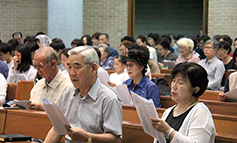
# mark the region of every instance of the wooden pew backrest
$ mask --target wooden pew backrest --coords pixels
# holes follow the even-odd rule
[[[200,102],[202,102],[208,107],[212,114],[231,115],[235,115],[237,118],[237,103],[225,102],[209,100],[199,99]],[[175,103],[171,98],[172,97],[166,96],[160,96],[160,101],[162,109],[163,108],[168,108],[176,104]]]
[[[198,98],[200,99],[209,100],[216,101],[220,101],[219,96],[218,98],[218,93],[219,95],[220,91],[215,91],[207,90]]]
[[[34,82],[32,81],[18,81],[17,86],[16,93],[16,97],[14,97],[18,100],[29,100],[30,98],[30,92],[34,85]]]
[[[161,68],[160,71],[162,74],[165,73],[171,74],[172,69],[167,69]]]
[[[8,85],[7,89],[7,93],[6,100],[7,101],[15,99],[17,86],[17,83],[9,83],[6,85]]]
[[[223,76],[221,84],[223,86],[225,86],[226,79],[228,78],[230,74],[236,71],[235,69],[230,69],[226,71]]]

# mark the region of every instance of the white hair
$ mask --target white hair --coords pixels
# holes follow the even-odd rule
[[[80,47],[76,47],[68,51],[69,56],[73,54],[78,54],[79,56],[79,54],[84,56],[84,62],[88,65],[86,66],[90,66],[92,63],[96,63],[96,64],[98,68],[99,63],[98,56],[94,48],[87,46],[78,46]]]
[[[184,37],[185,38],[181,38],[176,42],[178,46],[183,47],[185,47],[188,51],[192,52],[194,47],[194,43],[192,39]]]

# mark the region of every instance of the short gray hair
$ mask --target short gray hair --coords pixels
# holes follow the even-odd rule
[[[97,63],[96,64],[98,68],[99,63],[98,56],[95,50],[94,49],[94,48],[87,46],[81,46],[74,48],[68,51],[69,56],[73,54],[77,54],[80,55],[78,54],[85,56],[84,59],[84,61],[88,67],[93,63]]]
[[[218,51],[219,47],[219,42],[218,41],[213,39],[210,39],[206,41],[204,45],[204,48],[207,44],[211,44],[213,47],[213,49],[217,49]]]
[[[100,44],[99,43],[98,48],[103,47],[104,48],[104,52],[108,53],[108,57],[107,55],[108,58],[110,54],[110,47],[109,49],[108,45],[104,44]]]

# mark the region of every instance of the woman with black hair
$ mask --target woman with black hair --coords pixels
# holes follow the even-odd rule
[[[171,84],[171,99],[178,104],[167,109],[163,114],[161,119],[155,118],[151,119],[151,122],[154,129],[165,134],[167,143],[214,143],[216,134],[213,120],[212,115],[208,108],[205,104],[198,101],[199,96],[201,96],[206,89],[208,84],[207,72],[203,67],[195,63],[191,62],[185,62],[179,64],[173,69],[171,73],[173,80]],[[157,140],[155,139],[154,143],[157,143]]]
[[[9,83],[16,83],[21,80],[26,81],[34,81],[34,79],[36,75],[37,71],[32,65],[31,53],[29,48],[26,45],[22,44],[17,46],[15,52],[15,56],[13,57],[14,63],[14,67],[11,69],[9,69],[9,75],[7,81]]]
[[[228,42],[224,41],[220,41],[222,42],[219,42],[219,48],[217,52],[217,54],[218,58],[222,61],[225,67],[225,71],[229,70],[230,69],[237,69],[237,67],[235,63],[234,58],[232,58],[229,54],[231,51],[231,47]]]
[[[93,44],[92,39],[90,35],[83,35],[81,38],[82,42],[83,40],[84,45],[92,46]]]

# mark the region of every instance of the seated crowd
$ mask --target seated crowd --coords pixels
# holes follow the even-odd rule
[[[158,33],[150,33],[148,36],[140,35],[135,39],[131,36],[126,36],[122,38],[119,47],[119,52],[109,44],[109,34],[97,32],[92,35],[84,35],[79,39],[72,40],[71,47],[66,48],[62,39],[57,38],[51,39],[41,31],[34,36],[27,36],[24,40],[21,32],[15,32],[7,43],[0,43],[0,76],[1,80],[0,93],[0,106],[4,106],[5,100],[7,93],[7,83],[16,83],[19,81],[34,81],[34,86],[30,93],[30,101],[29,108],[44,111],[43,100],[45,97],[57,104],[69,121],[71,127],[66,126],[67,134],[65,138],[65,142],[72,142],[76,141],[83,142],[121,142],[122,136],[122,102],[112,90],[113,87],[123,84],[127,86],[129,93],[133,92],[144,98],[152,100],[156,108],[161,107],[160,100],[160,96],[166,96],[160,94],[159,87],[156,83],[152,82],[152,74],[162,74],[161,70],[171,68],[166,62],[171,61],[176,65],[171,71],[172,80],[170,88],[170,95],[176,105],[166,110],[161,119],[151,118],[151,123],[154,129],[165,134],[167,142],[214,142],[216,134],[215,128],[211,114],[208,108],[202,103],[198,102],[198,98],[205,90],[222,91],[219,95],[220,101],[232,101],[223,93],[231,90],[237,87],[235,78],[237,72],[232,73],[224,83],[226,85],[221,85],[225,72],[231,69],[237,70],[237,50],[232,51],[232,39],[227,35],[214,36],[212,40],[208,35],[202,35],[197,37],[191,36],[186,37],[182,35],[176,37],[174,34],[163,35],[160,37]],[[62,136],[57,134],[53,126],[45,138],[45,142],[59,142]],[[109,77],[108,83],[104,84],[101,78],[104,73]],[[234,42],[234,47],[237,48],[237,38]],[[158,139],[154,139],[154,142],[163,142]],[[109,75],[107,71],[115,71]],[[202,138],[197,137],[198,133]]]

